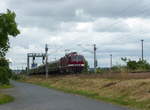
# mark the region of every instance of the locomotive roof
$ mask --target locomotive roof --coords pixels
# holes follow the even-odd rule
[[[77,52],[72,52],[67,54],[65,55],[67,56],[78,55]]]
[[[76,52],[72,52],[65,55],[66,56],[59,58],[62,59],[67,58],[68,57],[80,55],[80,54],[79,54]],[[81,55],[81,56],[82,56],[83,55]]]

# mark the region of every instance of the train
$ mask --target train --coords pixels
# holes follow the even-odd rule
[[[60,58],[59,60],[51,62],[48,63],[48,72],[49,74],[56,73],[79,73],[83,71],[86,65],[86,63],[85,65],[86,61],[83,55],[81,55],[76,52],[72,52],[65,55],[65,56]],[[41,65],[35,68],[29,70],[29,74],[33,75],[34,74],[45,74],[46,66],[44,63],[43,65]]]

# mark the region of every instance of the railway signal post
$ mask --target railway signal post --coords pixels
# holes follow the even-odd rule
[[[27,74],[29,74],[30,66],[30,58],[34,59],[33,60],[32,64],[33,63],[34,65],[35,62],[34,61],[36,57],[46,58],[44,57],[46,56],[45,53],[27,53]],[[43,61],[45,59],[42,59],[42,63]]]

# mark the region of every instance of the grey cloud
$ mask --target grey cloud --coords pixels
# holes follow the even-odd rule
[[[94,30],[100,32],[129,32],[130,30],[129,26],[127,26],[129,25],[124,22],[124,19],[119,20],[121,19],[113,19],[103,18],[99,20],[94,22]]]
[[[36,27],[43,29],[43,28],[48,30],[52,32],[55,31],[57,31],[60,26],[60,22],[59,21],[55,21],[55,20],[49,17],[43,18],[34,17],[30,16],[27,16],[23,18],[19,16],[17,16],[17,20],[19,25],[22,27],[25,27],[32,28],[30,27],[34,28],[38,28]]]
[[[57,1],[51,0],[45,0],[41,1],[35,0],[25,0],[27,1],[21,0],[14,0],[9,2],[10,7],[12,7],[19,10],[23,10],[21,11],[26,15],[39,16],[37,17],[44,16],[50,16],[55,17],[59,19],[63,18],[70,19],[74,19],[75,16],[74,13],[76,9],[81,9],[85,10],[86,13],[89,13],[89,15],[97,17],[133,17],[138,16],[138,17],[142,16],[142,11],[147,12],[150,10],[149,6],[150,2],[150,1],[146,0],[134,0],[130,1],[126,0],[88,0],[55,0]],[[149,16],[148,12],[147,14],[145,15]]]
[[[87,22],[92,21],[92,23],[95,19],[102,18],[108,18],[116,20],[119,18],[138,17],[149,17],[150,13],[150,6],[149,8],[150,1],[146,0],[131,0],[133,1],[125,0],[76,0],[7,0],[8,4],[8,8],[10,8],[16,12],[17,16],[17,20],[20,25],[24,27],[38,27],[47,29],[51,31],[55,31],[60,30],[60,24],[63,22]],[[97,31],[104,31],[108,30],[108,31],[112,32],[116,30],[121,31],[128,31],[127,27],[121,23],[113,26],[110,28],[105,29],[102,27],[107,27],[110,22],[109,23],[109,19],[107,24],[105,21],[105,26],[99,27],[95,27],[96,32]],[[76,11],[82,9],[83,11],[83,16],[78,16],[76,15]]]
[[[30,51],[35,52],[43,51],[45,43],[52,45],[56,44],[64,48],[56,49],[61,52],[55,52],[56,48],[51,46],[50,52],[53,53],[49,58],[53,58],[55,55],[57,58],[64,55],[64,49],[68,48],[72,51],[76,51],[84,54],[92,66],[93,58],[93,54],[80,47],[75,46],[80,43],[84,45],[96,43],[98,48],[97,56],[101,66],[108,66],[109,60],[109,54],[112,53],[115,60],[120,59],[119,57],[126,56],[140,56],[140,39],[145,39],[144,55],[149,57],[149,48],[148,50],[150,40],[149,37],[150,35],[148,27],[146,32],[139,33],[141,27],[133,26],[132,30],[124,21],[127,19],[136,17],[142,19],[149,19],[150,11],[150,6],[149,8],[150,0],[5,0],[8,8],[15,11],[17,15],[17,21],[21,29],[21,34],[16,38],[10,39],[12,49],[7,55],[14,61],[18,63],[21,62],[26,62],[26,53]],[[84,27],[84,31],[80,31],[76,30],[77,23],[91,23],[92,28],[88,25]],[[129,44],[133,44],[139,48],[131,48]],[[92,47],[88,48],[92,51],[93,49]],[[88,31],[89,26],[92,30]],[[146,21],[144,24],[148,24]],[[14,48],[18,46],[20,48]],[[145,30],[145,27],[142,28]]]

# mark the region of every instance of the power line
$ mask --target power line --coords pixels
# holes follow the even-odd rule
[[[82,44],[78,44],[77,46],[79,46],[85,50],[82,50],[93,54],[93,53],[94,52],[89,49],[82,46]],[[88,45],[91,46],[93,45]]]
[[[80,44],[77,45],[85,49],[89,52],[93,54],[94,56],[94,60],[93,58],[94,64],[94,72],[96,72],[97,63],[96,52],[97,49],[96,44],[90,45],[87,46],[93,46],[93,51],[89,50],[90,49],[85,48]]]

